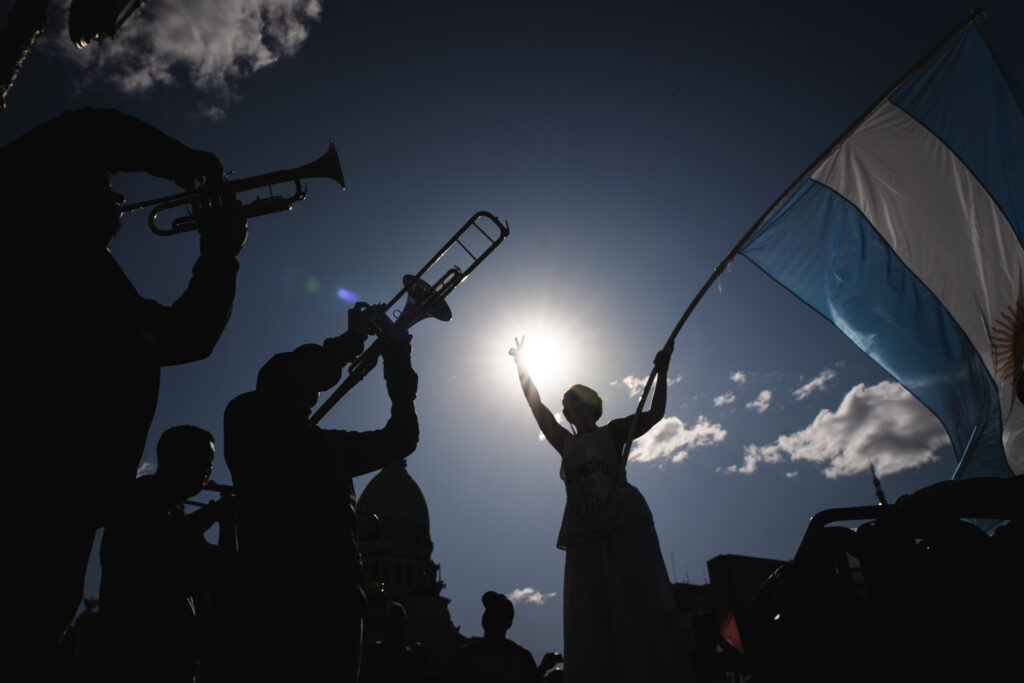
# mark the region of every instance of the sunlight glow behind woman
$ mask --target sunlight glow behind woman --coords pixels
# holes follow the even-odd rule
[[[572,384],[572,372],[576,365],[574,349],[572,349],[569,337],[553,329],[541,326],[529,327],[524,335],[523,346],[523,357],[525,364],[541,391],[558,392],[558,395]]]

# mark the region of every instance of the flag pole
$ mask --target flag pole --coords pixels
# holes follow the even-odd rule
[[[882,104],[914,74],[918,71],[968,27],[987,16],[982,7],[975,7],[960,24],[951,31],[917,62],[865,111],[821,154],[805,169],[752,225],[718,265],[690,303],[668,337],[663,350],[671,349],[680,330],[713,283],[740,252],[756,231],[793,193],[835,149],[845,142],[864,120]],[[635,435],[635,429],[651,388],[656,370],[652,369],[640,397],[621,456],[621,468],[624,469]]]

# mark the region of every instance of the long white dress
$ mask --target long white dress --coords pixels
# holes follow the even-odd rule
[[[618,472],[619,453],[609,427],[568,437],[563,446],[561,475],[566,485],[567,499],[557,545],[566,551],[563,600],[563,624],[566,683],[679,682],[682,678],[682,642],[679,618],[650,511],[641,493]]]

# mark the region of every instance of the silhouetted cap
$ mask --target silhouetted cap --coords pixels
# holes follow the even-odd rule
[[[488,591],[482,597],[482,601],[485,607],[486,612],[495,616],[505,623],[505,629],[511,626],[514,616],[514,609],[513,604],[505,595],[492,591]]]

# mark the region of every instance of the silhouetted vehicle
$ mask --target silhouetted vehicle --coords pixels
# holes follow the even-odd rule
[[[1012,479],[980,479],[943,482],[903,497],[893,505],[828,509],[814,516],[793,559],[772,573],[748,605],[738,625],[740,641],[735,650],[721,648],[729,671],[751,675],[755,681],[967,681],[1024,680],[1024,656],[1020,647],[1024,633],[1020,616],[1024,603],[1019,577],[1022,540],[1020,513],[1024,498],[1020,476]],[[961,518],[988,514],[1007,520],[988,534],[981,528],[995,523],[971,523]],[[837,524],[865,520],[854,529]]]

